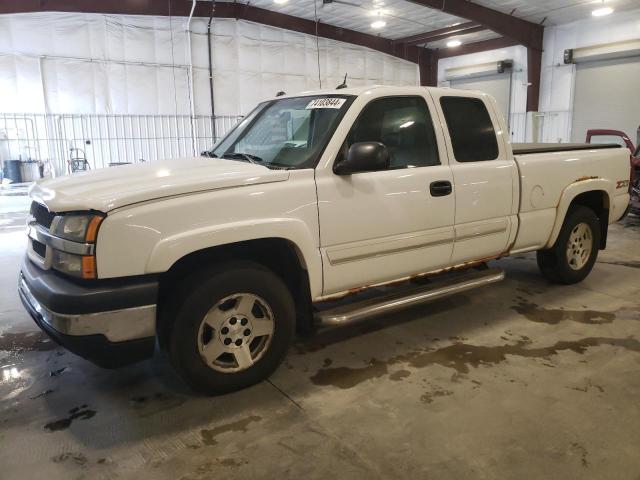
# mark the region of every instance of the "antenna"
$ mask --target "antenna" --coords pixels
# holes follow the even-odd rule
[[[347,73],[345,73],[345,77],[344,78],[343,83],[336,87],[336,91],[337,90],[343,89],[348,87],[347,82]]]

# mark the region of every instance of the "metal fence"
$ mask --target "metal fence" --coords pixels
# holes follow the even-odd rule
[[[0,160],[38,160],[54,175],[69,174],[70,160],[86,158],[90,169],[107,167],[111,165],[127,163],[152,162],[159,159],[191,156],[209,148],[242,118],[237,116],[215,116],[215,136],[213,118],[208,116],[168,115],[109,115],[0,113]]]

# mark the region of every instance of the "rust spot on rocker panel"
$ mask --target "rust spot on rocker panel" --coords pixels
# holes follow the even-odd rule
[[[346,291],[336,293],[323,296],[313,303],[319,303],[329,301],[341,300],[349,296],[357,294],[372,288],[383,287],[396,286],[404,283],[408,283],[420,279],[424,279],[453,271],[462,271],[479,266],[489,261],[501,258],[509,255],[508,250],[497,255],[481,259],[466,262],[453,266],[428,272],[416,274],[387,282],[376,283],[350,289]]]

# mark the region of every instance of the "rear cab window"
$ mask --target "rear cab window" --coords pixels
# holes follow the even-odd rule
[[[499,148],[495,129],[485,103],[481,99],[472,97],[444,96],[439,99],[443,111],[449,132],[455,158],[459,162],[469,162],[488,161],[497,159],[499,155]]]

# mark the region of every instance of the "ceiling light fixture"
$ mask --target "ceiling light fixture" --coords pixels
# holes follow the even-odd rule
[[[371,23],[371,27],[375,29],[379,29],[384,27],[386,26],[386,22],[383,20],[378,20]]]
[[[592,16],[596,17],[600,17],[608,15],[612,13],[613,13],[614,9],[610,7],[604,7],[602,8],[596,9],[592,11]]]
[[[451,40],[446,43],[447,47],[452,48],[458,47],[462,45],[462,42],[459,40]]]

